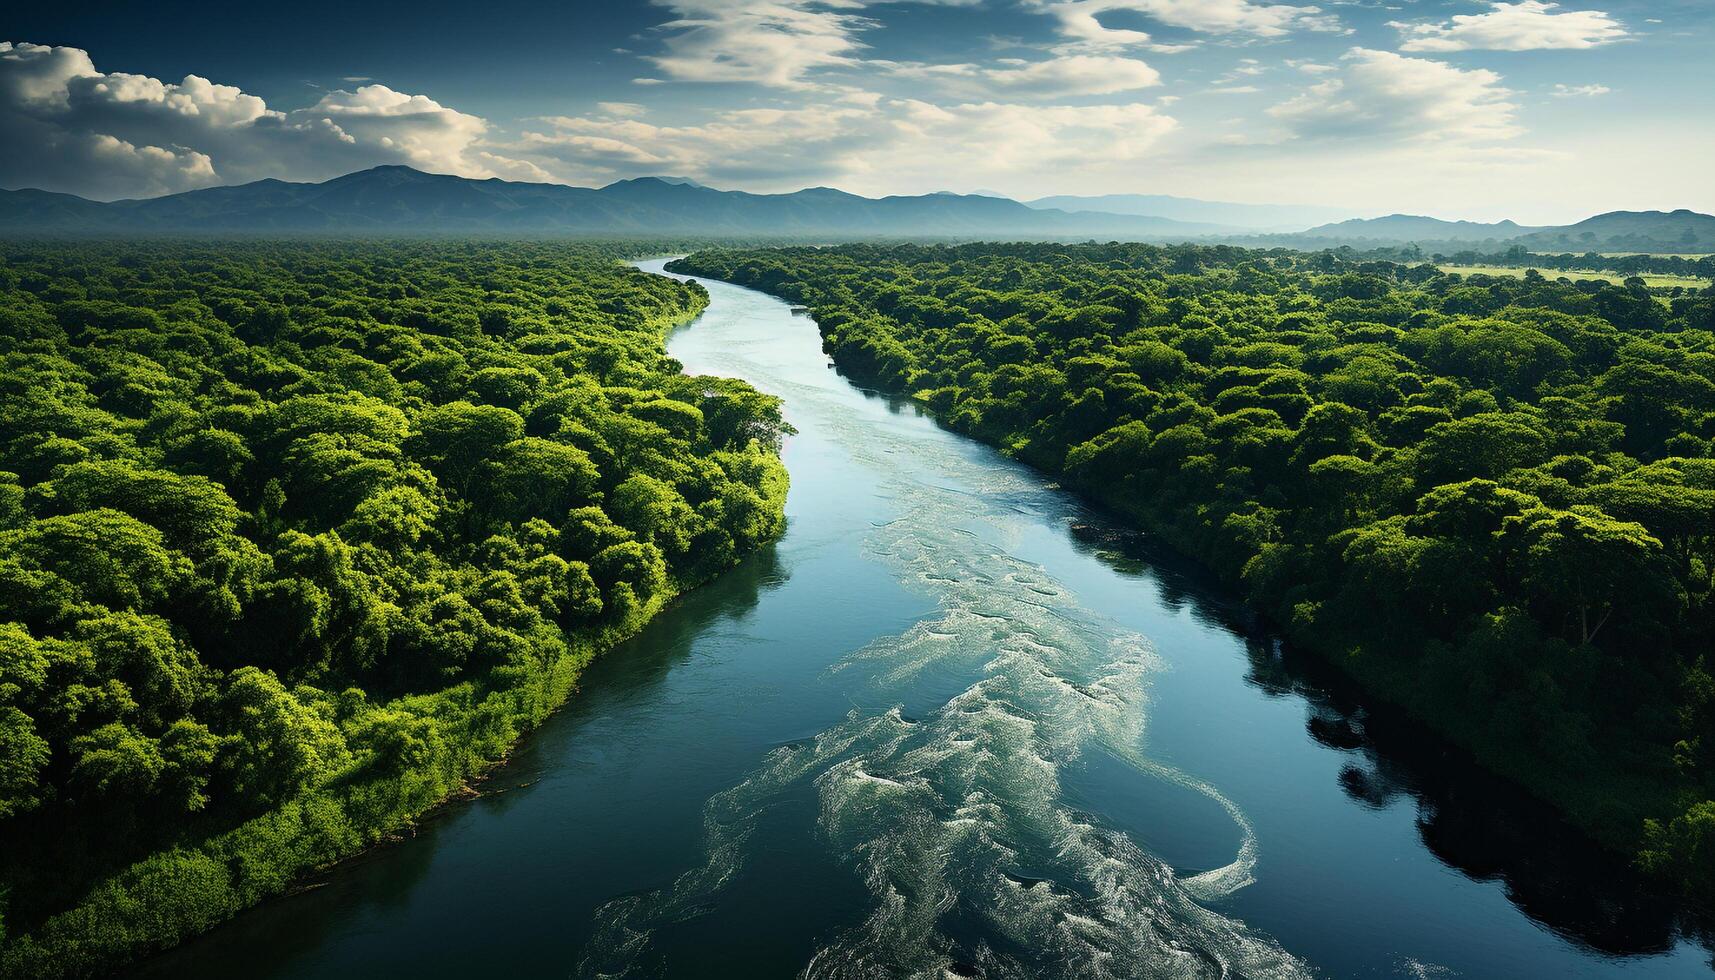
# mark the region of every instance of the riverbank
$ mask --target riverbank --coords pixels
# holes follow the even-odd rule
[[[130,739],[103,757],[87,735],[57,750],[37,812],[7,824],[6,884],[0,887],[0,977],[98,976],[185,941],[341,862],[400,836],[495,765],[569,699],[590,663],[636,634],[674,602],[780,536],[789,477],[779,459],[773,400],[717,380],[706,393],[665,358],[664,337],[705,310],[708,295],[614,267],[611,251],[588,246],[456,244],[459,261],[495,283],[515,279],[508,303],[474,310],[450,300],[451,319],[433,301],[462,287],[451,274],[416,292],[402,312],[377,305],[372,331],[399,334],[380,362],[345,353],[333,397],[248,393],[270,409],[251,435],[232,405],[184,404],[182,413],[221,412],[240,461],[217,482],[160,470],[147,476],[179,492],[140,501],[124,494],[131,471],[109,473],[98,513],[151,530],[128,511],[169,527],[167,542],[205,558],[212,546],[180,544],[189,533],[226,534],[220,546],[251,552],[222,568],[228,605],[160,602],[145,581],[141,594],[103,593],[124,615],[169,630],[174,702],[137,711],[163,684],[147,673],[107,682],[115,703],[82,710],[135,712],[98,733]],[[110,659],[64,656],[82,636],[58,637],[65,621],[22,606],[6,639],[27,684],[21,703],[39,718],[58,718],[32,699],[56,692],[29,672],[39,644],[61,673],[109,665]],[[236,375],[279,353],[273,343],[295,323],[282,309],[265,317],[223,305],[196,325],[206,346],[248,353]],[[339,244],[303,243],[181,247],[200,269],[265,253],[274,264],[336,265],[350,260]],[[369,312],[349,301],[338,321],[284,349],[291,356],[351,339],[342,330]],[[367,244],[360,255],[401,251],[421,270],[443,259],[440,243]],[[162,769],[193,787],[180,812],[157,820]],[[606,427],[655,445],[620,462],[596,430]],[[143,770],[93,784],[84,775],[92,757]],[[169,523],[194,490],[217,517]],[[314,493],[269,468],[320,465]],[[120,243],[78,253],[91,268],[112,253],[138,263]],[[693,513],[678,489],[718,497],[723,506]],[[412,460],[404,488],[380,485],[401,457]],[[309,432],[291,442],[264,427],[282,418]],[[172,622],[190,607],[231,622]],[[157,312],[141,306],[125,312],[165,333]],[[422,356],[422,339],[453,348],[438,359]],[[176,554],[173,574],[189,580],[192,561]],[[704,427],[703,400],[726,414]],[[314,323],[320,307],[293,311],[297,321]],[[202,740],[187,757],[177,752],[185,737]],[[231,367],[228,361],[205,358],[204,371]],[[461,356],[491,365],[480,377]],[[304,602],[265,605],[281,593]],[[307,609],[301,634],[289,615]],[[225,397],[244,385],[209,386]],[[289,449],[264,451],[268,437]]]
[[[996,964],[994,974],[1089,980],[1091,962],[1113,962],[1120,977],[1245,967],[1247,975],[1365,976],[1451,972],[1476,980],[1529,976],[1704,977],[1708,952],[1682,937],[1671,912],[1628,891],[1632,876],[1593,856],[1539,806],[1391,711],[1370,711],[1318,661],[1278,646],[1218,588],[1014,459],[936,425],[915,403],[857,388],[830,366],[814,327],[773,297],[705,278],[712,302],[703,319],[670,337],[668,353],[698,377],[738,378],[779,397],[796,432],[782,448],[792,479],[788,533],[754,559],[687,595],[623,648],[592,663],[575,697],[516,750],[499,782],[530,785],[447,809],[408,842],[343,867],[319,888],[265,906],[146,965],[137,980],[289,980],[387,970],[425,980],[491,975],[815,976],[859,962],[895,975]]]
[[[1232,324],[1232,339],[1204,315],[1187,353],[1130,335],[1141,346],[1118,351],[1121,335],[1093,318],[1140,316],[1107,287],[1103,306],[1053,314],[1051,330],[1015,314],[998,330],[974,311],[996,309],[995,320],[1026,305],[1015,287],[1035,271],[1014,248],[974,246],[964,250],[877,250],[860,258],[829,252],[800,256],[724,252],[680,262],[679,271],[735,279],[813,308],[835,364],[865,383],[920,402],[954,431],[986,442],[1048,473],[1212,570],[1225,586],[1259,596],[1256,607],[1299,645],[1316,652],[1378,698],[1405,711],[1564,814],[1600,847],[1644,860],[1690,896],[1707,885],[1708,872],[1693,854],[1696,827],[1667,829],[1667,819],[1685,809],[1683,773],[1675,774],[1666,754],[1625,727],[1596,729],[1580,712],[1601,701],[1578,693],[1606,671],[1587,643],[1567,643],[1520,612],[1523,599],[1468,634],[1439,635],[1406,623],[1411,606],[1407,544],[1377,560],[1377,575],[1392,575],[1389,593],[1358,602],[1363,586],[1348,579],[1337,596],[1307,593],[1304,581],[1338,581],[1339,548],[1324,543],[1368,506],[1410,487],[1412,456],[1377,447],[1348,420],[1362,415],[1342,403],[1320,416],[1328,445],[1304,450],[1350,467],[1296,473],[1283,457],[1303,436],[1280,423],[1306,413],[1302,371],[1265,369],[1267,361],[1291,364],[1312,320],[1308,313],[1276,344],[1265,329]],[[1137,375],[1171,377],[1195,371],[1220,393],[1220,420],[1192,394],[1164,397],[1138,384]],[[1153,464],[1178,480],[1169,500],[1128,474]],[[1079,268],[1069,294],[1087,304],[1102,279],[1075,258],[1054,257]],[[1150,429],[1137,420],[1092,440],[1104,427],[1160,409],[1160,444],[1152,449]],[[1325,515],[1316,503],[1286,503],[1294,494],[1348,501]],[[1669,698],[1646,688],[1636,699],[1645,708]],[[1095,381],[1107,372],[1118,372],[1105,400]],[[957,289],[971,308],[963,311],[943,299]],[[955,257],[971,270],[963,281],[948,271]],[[1183,257],[1187,264],[1228,261],[1212,254]],[[1235,457],[1208,455],[1231,438]],[[1392,547],[1378,529],[1365,547]],[[1574,665],[1569,677],[1557,677],[1555,660]],[[1313,524],[1293,540],[1282,527]],[[864,277],[877,263],[887,269],[872,281]],[[793,260],[812,266],[794,279]],[[1380,337],[1393,328],[1362,325]],[[1221,470],[1237,488],[1219,487]],[[1016,359],[1034,343],[1038,356]],[[1223,343],[1227,360],[1209,358]]]

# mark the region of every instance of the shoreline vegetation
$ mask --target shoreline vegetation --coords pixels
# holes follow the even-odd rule
[[[707,306],[705,289],[620,266],[633,245],[418,242],[6,243],[0,268],[0,377],[0,767],[0,976],[98,975],[180,942],[403,830],[497,763],[571,694],[588,662],[638,630],[675,597],[720,573],[781,533],[786,486],[779,401],[731,379],[685,377],[663,348],[664,336]]]
[[[1715,906],[1715,688],[1710,672],[1715,548],[1715,289],[1656,296],[1641,283],[1556,282],[1541,276],[1466,280],[1434,268],[1324,253],[1113,244],[1004,244],[703,250],[668,268],[759,289],[811,310],[835,364],[859,382],[924,403],[947,426],[1045,470],[1209,569],[1292,639],[1558,809],[1597,843],[1618,851],[1697,907]]]

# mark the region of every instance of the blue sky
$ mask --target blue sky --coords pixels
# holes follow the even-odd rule
[[[630,3],[302,3],[226,11],[169,3],[20,4],[0,21],[0,187],[34,186],[104,198],[143,196],[270,176],[310,181],[385,162],[474,176],[598,185],[640,174],[682,174],[722,187],[775,192],[824,183],[867,194],[986,190],[1023,198],[1053,194],[1152,193],[1534,223],[1571,221],[1603,210],[1688,207],[1715,212],[1715,4],[1707,0],[1316,0],[660,0]]]

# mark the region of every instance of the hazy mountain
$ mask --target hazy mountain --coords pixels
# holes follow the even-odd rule
[[[1511,221],[1488,223],[1446,220],[1401,214],[1322,225],[1302,232],[1259,236],[1244,240],[1228,239],[1240,244],[1275,245],[1296,248],[1319,248],[1348,245],[1358,248],[1415,244],[1429,251],[1453,251],[1465,249],[1500,252],[1515,246],[1538,252],[1631,251],[1666,252],[1715,252],[1715,217],[1686,210],[1670,212],[1614,212],[1589,218],[1571,225],[1546,227],[1521,226]]]
[[[1114,194],[1098,196],[1053,196],[1026,202],[1032,208],[1153,216],[1177,220],[1221,225],[1259,231],[1296,231],[1310,226],[1355,217],[1352,210],[1327,207],[1219,202],[1164,195]]]
[[[72,195],[32,189],[23,189],[12,191],[0,191],[0,228],[12,228],[46,230],[77,228],[102,222],[108,206]]]
[[[683,178],[643,178],[620,181],[598,189],[430,174],[399,166],[383,166],[312,184],[271,180],[105,204],[35,190],[0,192],[0,230],[43,233],[254,232],[501,232],[606,235],[655,235],[975,237],[1063,238],[1100,237],[1176,240],[1220,232],[1222,228],[1153,217],[1037,210],[1008,199],[946,194],[868,198],[821,186],[783,195],[714,190]]]
[[[1506,241],[1539,229],[1519,225],[1509,220],[1493,223],[1450,221],[1422,216],[1395,214],[1371,219],[1354,219],[1323,225],[1298,233],[1298,237],[1340,240],[1353,243],[1366,241],[1400,243],[1417,241],[1456,242]]]
[[[1525,227],[1512,222],[1478,223],[1399,214],[1325,224],[1289,234],[1248,235],[1229,224],[1144,214],[1047,208],[1050,200],[1142,208],[1153,202],[1181,202],[1179,213],[1253,220],[1271,206],[1222,204],[1164,197],[1050,198],[1024,204],[1007,198],[947,193],[869,198],[822,186],[779,195],[716,190],[682,177],[641,177],[594,188],[429,174],[403,166],[383,166],[312,184],[267,180],[145,199],[104,203],[38,190],[0,191],[0,231],[16,234],[140,234],[166,232],[263,233],[512,233],[608,236],[658,235],[829,238],[855,237],[1185,240],[1203,238],[1243,244],[1305,248],[1418,244],[1430,249],[1526,247],[1538,251],[1715,251],[1715,217],[1693,212],[1613,212],[1564,227]]]
[[[1522,238],[1520,242],[1533,251],[1644,251],[1696,253],[1715,252],[1715,216],[1682,209],[1670,212],[1652,211],[1638,212],[1620,211],[1601,214],[1569,226],[1539,230]]]

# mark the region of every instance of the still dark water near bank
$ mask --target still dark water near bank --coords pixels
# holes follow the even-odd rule
[[[777,546],[682,602],[591,669],[573,702],[527,741],[487,788],[506,791],[441,813],[413,840],[339,869],[322,887],[268,905],[146,966],[150,976],[863,976],[867,975],[1110,976],[1707,976],[1709,951],[1679,935],[1670,907],[1637,894],[1622,871],[1398,721],[1364,710],[1266,639],[1232,626],[1239,616],[1181,574],[1083,526],[1101,523],[1037,474],[935,426],[910,406],[857,391],[827,366],[813,323],[767,295],[709,282],[712,307],[669,345],[692,372],[742,377],[784,398],[798,435],[788,441],[790,531]]]

